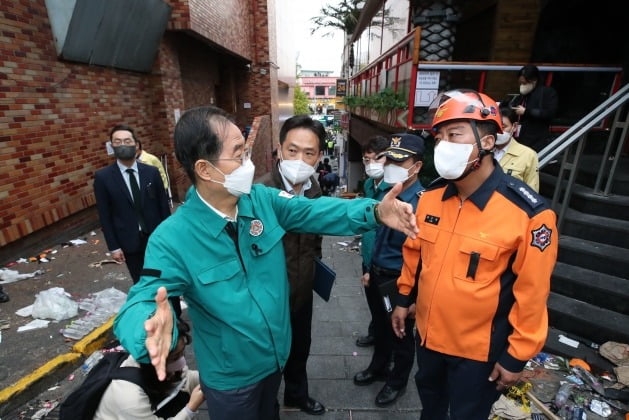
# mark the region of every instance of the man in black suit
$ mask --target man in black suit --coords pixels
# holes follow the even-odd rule
[[[168,200],[159,171],[155,167],[136,162],[136,138],[132,128],[125,125],[116,125],[110,132],[110,138],[116,159],[115,163],[96,172],[94,182],[95,197],[100,220],[108,247],[114,260],[126,263],[134,284],[138,282],[141,274],[148,237],[159,224],[170,215]]]

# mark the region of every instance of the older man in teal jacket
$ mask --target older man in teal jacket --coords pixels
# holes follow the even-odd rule
[[[219,108],[203,107],[186,111],[175,128],[175,153],[194,185],[188,193],[186,202],[150,236],[141,281],[130,290],[128,299],[115,321],[114,330],[123,345],[140,362],[153,362],[159,378],[165,378],[165,360],[178,335],[167,295],[185,297],[193,327],[193,343],[209,414],[212,419],[266,420],[278,417],[276,402],[283,367],[288,357],[291,338],[288,304],[288,285],[282,238],[286,231],[339,235],[353,234],[372,229],[381,221],[414,237],[416,230],[412,208],[394,199],[402,185],[397,185],[381,203],[371,200],[342,200],[325,197],[313,200],[297,197],[276,189],[252,184],[255,169],[240,131]]]

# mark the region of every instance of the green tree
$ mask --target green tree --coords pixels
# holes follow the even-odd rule
[[[351,35],[355,30],[365,2],[364,0],[337,0],[339,4],[335,6],[328,4],[321,8],[320,15],[310,19],[315,26],[311,29],[311,35],[320,30],[328,30],[322,36],[332,36],[335,30],[341,30],[346,35]],[[400,19],[389,16],[389,8],[384,8],[384,26],[392,32],[394,32],[394,25]],[[383,11],[379,10],[372,21],[372,24],[379,26],[383,23]],[[372,34],[373,38],[379,36]]]
[[[331,36],[335,30],[341,30],[347,35],[351,35],[355,29],[365,0],[341,0],[337,6],[333,6],[328,4],[321,8],[320,12],[320,16],[316,16],[311,19],[315,27],[311,28],[311,35],[320,30],[328,30],[322,36]]]
[[[293,103],[294,111],[293,111],[295,115],[306,114],[310,113],[308,105],[309,101],[308,102],[308,97],[304,91],[303,91],[299,85],[296,85],[294,89],[294,96]]]

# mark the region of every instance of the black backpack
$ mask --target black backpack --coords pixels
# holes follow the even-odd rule
[[[82,384],[68,396],[60,406],[60,420],[92,420],[101,400],[102,396],[113,379],[121,379],[129,381],[143,388],[140,368],[134,367],[119,367],[129,356],[129,352],[122,352],[113,352],[105,353],[103,357],[91,370]]]

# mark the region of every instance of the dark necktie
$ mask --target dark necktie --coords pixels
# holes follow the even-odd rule
[[[140,190],[134,173],[134,169],[128,168],[126,171],[129,177],[135,213],[140,227],[142,232],[148,233],[146,229],[145,223],[142,210],[141,197]]]
[[[225,227],[225,230],[236,245],[237,248],[238,246],[238,235],[235,222],[228,221]]]

